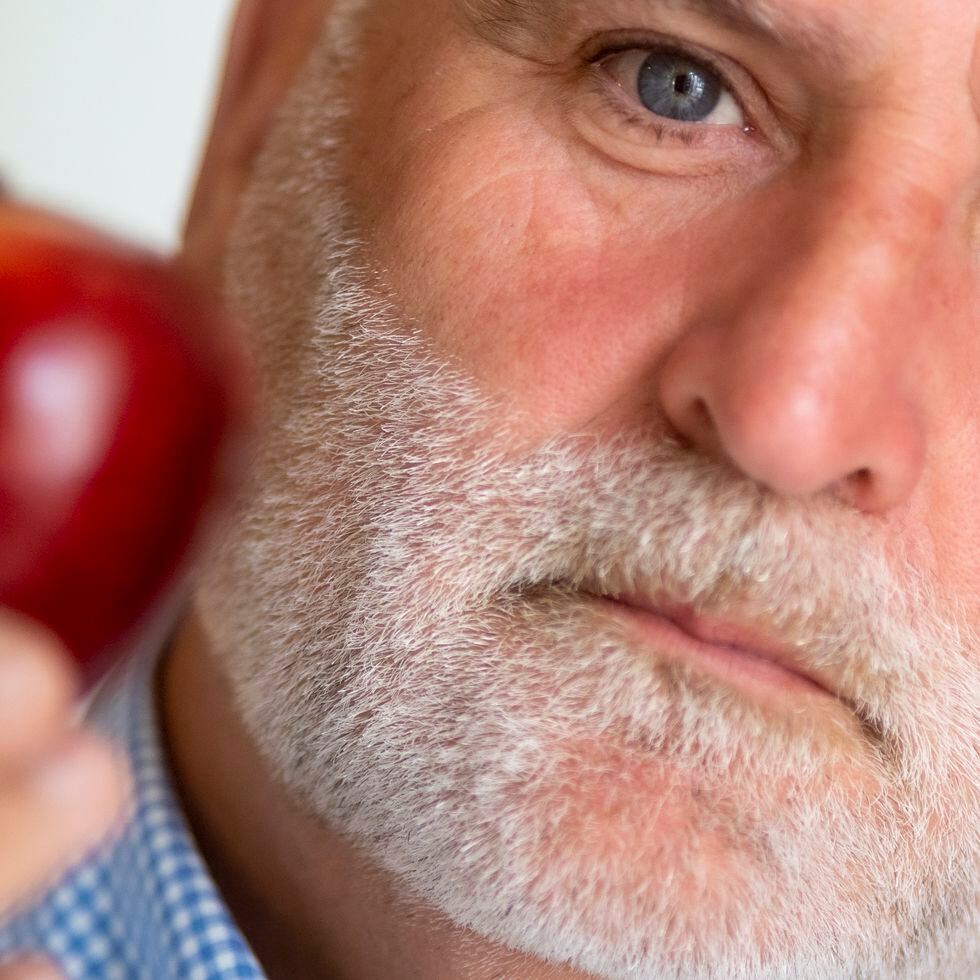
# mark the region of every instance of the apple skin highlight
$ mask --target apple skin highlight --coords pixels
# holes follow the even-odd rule
[[[89,683],[134,641],[142,624],[177,586],[202,527],[230,496],[241,474],[250,435],[249,369],[239,336],[213,298],[171,263],[49,214],[0,201],[0,603],[49,627],[78,660]]]

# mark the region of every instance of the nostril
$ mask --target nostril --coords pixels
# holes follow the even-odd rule
[[[838,485],[838,496],[851,506],[860,510],[868,510],[873,509],[872,499],[877,489],[875,476],[870,468],[865,467],[853,472]]]
[[[676,403],[676,410],[673,414],[668,410],[668,416],[682,445],[710,455],[727,457],[718,428],[717,421],[707,398],[691,393]]]
[[[704,429],[713,427],[712,417],[706,401],[702,397],[697,397],[694,401],[692,409],[698,427]]]
[[[714,418],[706,400],[702,397],[695,397],[690,405],[689,418],[690,429],[686,434],[696,444],[705,449],[712,449],[717,448],[718,440]]]

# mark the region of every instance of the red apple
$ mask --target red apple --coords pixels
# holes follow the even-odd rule
[[[202,517],[231,491],[247,428],[247,369],[238,337],[212,299],[167,262],[51,216],[0,201],[0,603],[48,625],[79,660],[88,679],[131,644],[138,629],[179,579]]]

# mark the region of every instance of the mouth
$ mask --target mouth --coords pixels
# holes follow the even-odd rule
[[[757,698],[783,703],[801,697],[841,700],[830,679],[821,676],[804,663],[799,650],[790,645],[782,644],[759,627],[699,614],[690,606],[631,595],[601,595],[586,593],[588,598],[598,603],[637,634],[658,657],[693,667]]]

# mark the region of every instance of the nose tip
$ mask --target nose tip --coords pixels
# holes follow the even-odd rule
[[[661,376],[661,404],[670,422],[684,439],[704,452],[725,460],[746,476],[782,497],[802,498],[829,493],[847,505],[864,512],[886,512],[908,498],[918,480],[924,457],[923,431],[913,405],[894,390],[881,390],[879,377],[866,377],[863,386],[849,385],[842,375],[793,365],[793,351],[786,350],[786,356],[752,359],[751,349],[736,357],[708,336],[687,339],[674,351]]]

